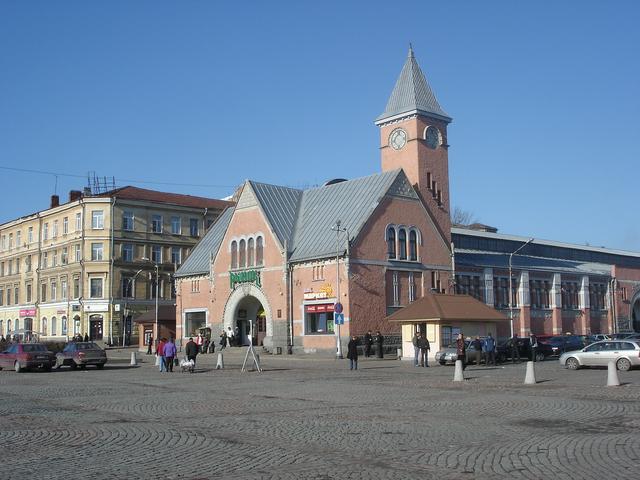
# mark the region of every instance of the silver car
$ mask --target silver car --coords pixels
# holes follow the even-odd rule
[[[607,366],[610,361],[615,361],[618,370],[627,371],[634,367],[640,366],[640,345],[639,341],[633,340],[604,340],[592,344],[580,350],[565,353],[561,355],[559,361],[561,365],[569,369],[574,370],[584,367],[591,366]]]

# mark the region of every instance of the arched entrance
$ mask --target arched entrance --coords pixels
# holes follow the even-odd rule
[[[631,325],[634,332],[640,332],[640,294],[635,299],[632,305],[631,314],[632,325]]]
[[[253,337],[252,338],[254,345],[260,345],[271,346],[271,341],[273,334],[273,328],[271,310],[266,297],[261,289],[252,284],[241,284],[232,292],[227,301],[224,313],[224,329],[230,326],[233,331],[237,331],[242,345],[249,345],[249,336]]]

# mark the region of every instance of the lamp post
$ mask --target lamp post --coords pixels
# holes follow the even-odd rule
[[[512,338],[514,334],[513,311],[513,303],[512,280],[512,259],[513,255],[517,253],[534,240],[534,238],[530,238],[529,240],[514,251],[509,254],[509,307],[510,328],[511,334]]]
[[[347,236],[347,250],[348,252],[349,236],[347,228],[343,227],[341,229],[341,221],[337,219],[335,226],[330,229],[336,231],[336,305],[341,303],[340,300],[340,279],[339,268],[340,246],[340,233],[345,232]],[[341,342],[341,324],[337,324],[337,356],[339,359],[343,359],[342,349]],[[334,311],[334,319],[336,313],[338,313]]]
[[[126,331],[126,325],[128,314],[127,310],[128,304],[128,296],[126,296],[124,306],[123,329],[123,333],[122,346],[125,347]],[[132,277],[128,279],[128,286],[127,290],[133,292],[132,287],[134,279],[145,269],[139,269]],[[129,292],[123,292],[124,294]]]

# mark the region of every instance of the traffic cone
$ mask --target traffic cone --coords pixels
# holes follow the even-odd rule
[[[608,375],[607,386],[620,386],[620,381],[619,381],[617,369],[615,361],[611,360],[608,364]]]
[[[135,352],[131,352],[131,356],[130,365],[133,366],[137,366],[137,359],[136,354]]]
[[[218,354],[216,368],[217,369],[224,369],[223,353],[221,352],[219,353]]]
[[[524,384],[537,384],[535,375],[534,362],[532,361],[527,361],[526,370],[526,374],[524,382]]]
[[[464,381],[464,375],[462,365],[462,361],[460,360],[456,360],[455,365],[454,380],[453,378],[453,382]]]

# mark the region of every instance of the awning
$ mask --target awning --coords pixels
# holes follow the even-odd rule
[[[424,296],[387,317],[387,321],[405,323],[454,322],[494,322],[509,321],[504,314],[468,295],[459,295],[437,294],[429,292]]]

